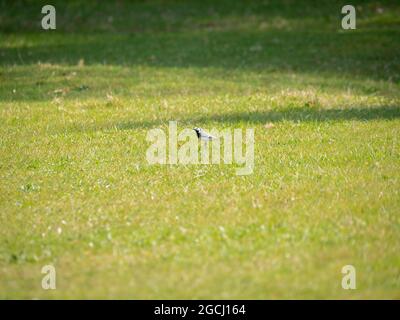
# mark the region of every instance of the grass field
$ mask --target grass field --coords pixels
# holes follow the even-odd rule
[[[103,3],[90,1],[52,1],[57,10],[57,30],[45,31],[40,28],[42,1],[0,1],[0,298],[157,298],[264,299],[309,298],[400,298],[400,6],[398,1],[350,1],[357,9],[357,30],[341,30],[341,7],[349,1],[223,1],[120,1]],[[145,136],[151,128],[167,128],[169,120],[178,120],[178,128],[255,128],[255,167],[253,175],[236,176],[235,165],[148,165],[145,156],[149,145]],[[357,290],[342,290],[342,266],[352,264],[357,270]],[[57,271],[57,290],[43,290],[41,268],[52,263]]]

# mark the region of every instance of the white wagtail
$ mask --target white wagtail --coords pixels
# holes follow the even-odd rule
[[[215,139],[215,137],[209,134],[202,129],[200,128],[195,127],[193,130],[196,132],[198,138],[202,140],[209,141]]]

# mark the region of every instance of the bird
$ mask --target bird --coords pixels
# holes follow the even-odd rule
[[[215,139],[215,137],[211,135],[206,132],[201,128],[196,127],[193,129],[196,133],[198,138],[202,140],[209,141]]]

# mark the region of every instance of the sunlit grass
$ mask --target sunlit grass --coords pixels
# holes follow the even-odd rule
[[[159,3],[108,5],[97,9],[97,16],[82,19],[91,7],[85,4],[80,12],[78,2],[60,13],[60,28],[53,33],[31,32],[34,24],[14,26],[11,16],[1,19],[0,59],[0,298],[399,298],[400,203],[399,146],[400,129],[399,46],[398,7],[391,2],[380,4],[367,0],[360,18],[360,28],[353,32],[339,30],[340,4],[330,1],[314,6],[287,6],[281,3],[259,4],[246,13],[241,4],[229,8],[228,4],[199,4],[174,5],[175,12]],[[178,120],[178,128],[255,128],[255,170],[251,176],[235,176],[235,165],[152,166],[146,163],[147,133],[150,128],[166,128],[170,120]],[[47,292],[41,288],[41,267],[52,263],[57,269],[57,290]],[[349,263],[357,269],[357,290],[346,291],[341,288],[341,268]],[[24,17],[33,16],[36,6],[32,3],[19,12],[19,4],[9,8]],[[132,28],[132,15],[147,22],[140,28]],[[103,17],[114,16],[114,22],[97,23]],[[76,22],[68,27],[62,16]],[[377,19],[377,7],[385,10]],[[298,17],[298,12],[305,12],[304,20]],[[160,22],[159,13],[166,12]]]

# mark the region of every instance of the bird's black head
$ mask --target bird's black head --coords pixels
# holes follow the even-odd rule
[[[200,138],[200,130],[201,132],[200,128],[195,127],[195,128],[192,129],[196,132],[198,138]]]

